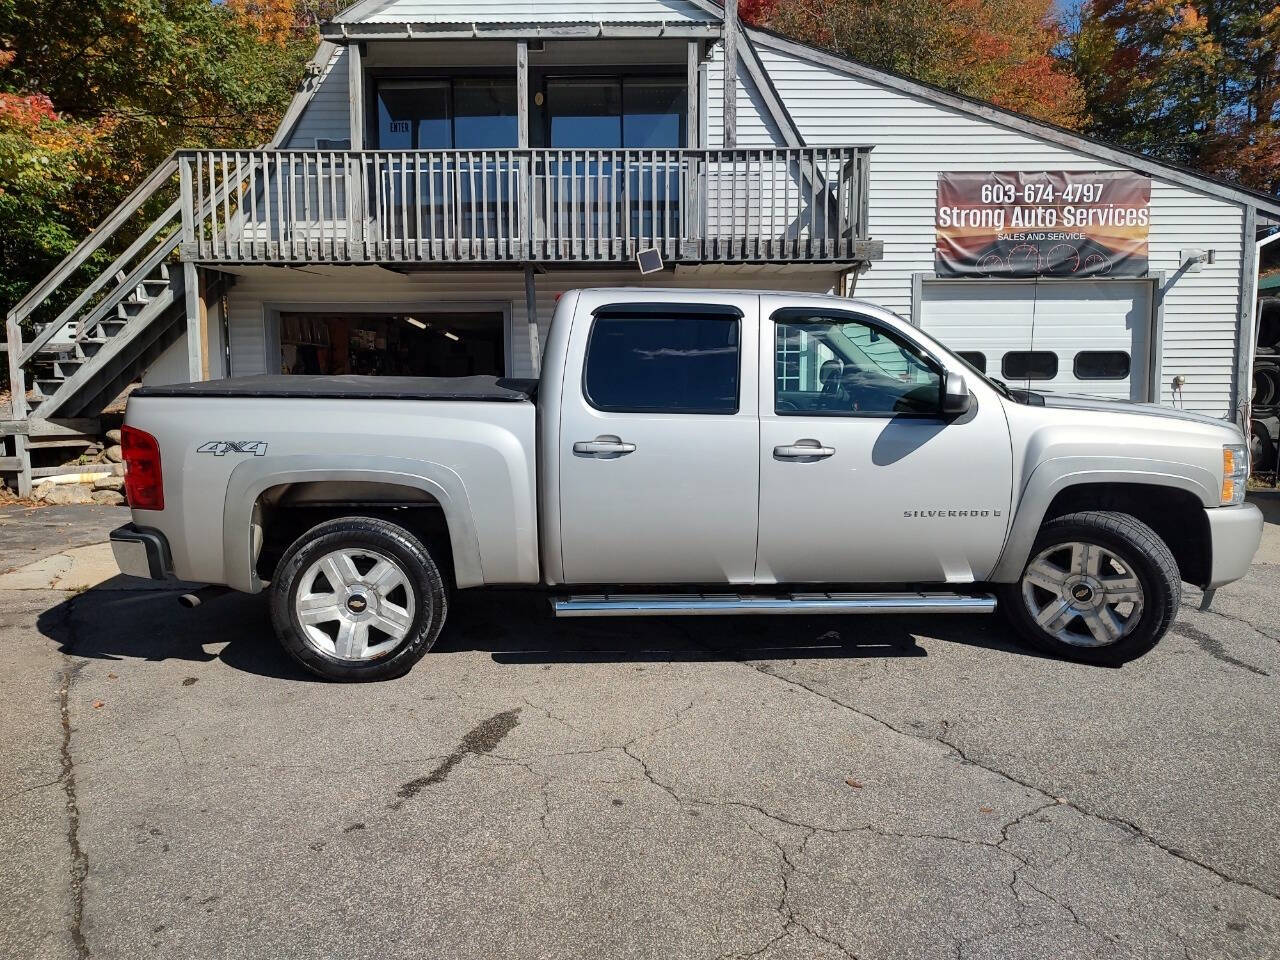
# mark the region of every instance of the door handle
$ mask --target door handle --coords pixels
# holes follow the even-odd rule
[[[636,448],[635,444],[624,442],[616,436],[604,435],[590,441],[580,441],[574,443],[572,449],[575,454],[587,456],[606,457],[616,457],[634,452]]]
[[[774,458],[811,461],[823,459],[833,456],[836,452],[835,448],[822,445],[819,441],[812,439],[800,439],[793,444],[775,446],[773,453]]]

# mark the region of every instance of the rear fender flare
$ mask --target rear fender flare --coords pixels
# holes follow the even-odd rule
[[[1072,458],[1051,459],[1039,465],[1030,476],[1020,498],[1002,554],[989,579],[997,583],[1014,583],[1020,578],[1030,555],[1030,551],[1052,501],[1063,490],[1083,484],[1134,484],[1172,487],[1189,492],[1205,505],[1216,505],[1216,478],[1203,468],[1183,463],[1144,461],[1141,469],[1118,466],[1113,458]]]
[[[415,488],[430,494],[441,506],[449,532],[457,587],[479,586],[485,582],[473,516],[461,476],[448,467],[427,461],[378,458],[375,467],[364,457],[326,454],[322,456],[301,455],[262,460],[250,458],[238,465],[230,474],[223,511],[223,549],[227,564],[226,581],[233,588],[254,594],[264,588],[256,573],[252,532],[254,508],[262,492],[285,483],[327,481],[357,481],[392,484]]]

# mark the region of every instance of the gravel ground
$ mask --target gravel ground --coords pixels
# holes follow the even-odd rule
[[[272,640],[263,598],[235,595],[183,612],[169,590],[124,590],[120,579],[80,594],[35,590],[0,592],[0,792],[8,815],[0,823],[0,955],[18,958],[263,957],[534,957],[997,958],[1274,957],[1280,954],[1280,601],[1280,527],[1272,527],[1249,579],[1220,591],[1211,613],[1198,612],[1193,588],[1171,633],[1148,657],[1115,671],[1061,663],[1021,651],[996,618],[771,618],[552,621],[535,594],[487,592],[460,595],[440,646],[405,679],[360,687],[326,684],[299,673]],[[0,511],[3,570],[118,524],[120,511]]]

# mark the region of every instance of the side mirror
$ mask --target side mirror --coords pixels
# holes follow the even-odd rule
[[[945,376],[943,385],[942,414],[947,415],[960,415],[969,411],[972,400],[964,375],[958,372],[948,371]]]

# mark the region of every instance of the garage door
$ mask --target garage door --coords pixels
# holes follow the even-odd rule
[[[919,316],[924,329],[988,374],[1013,386],[1042,391],[1069,392],[1121,399],[1147,399],[1149,346],[1152,314],[1152,284],[1148,281],[924,281]]]

